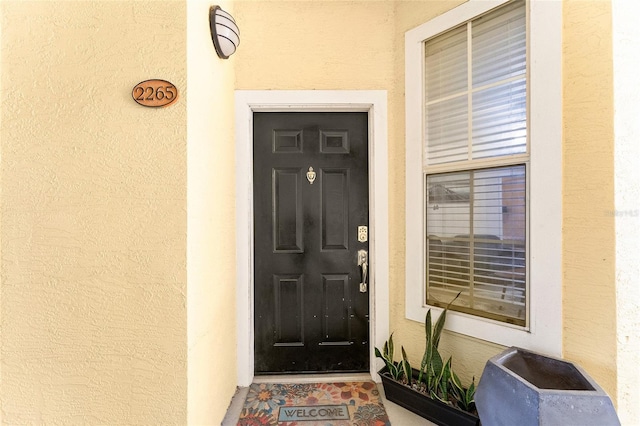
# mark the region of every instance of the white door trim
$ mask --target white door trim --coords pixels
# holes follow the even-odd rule
[[[250,386],[254,377],[253,281],[253,160],[253,111],[302,111],[307,112],[330,111],[341,112],[364,111],[369,113],[369,147],[370,245],[369,249],[371,262],[370,277],[370,371],[373,378],[377,380],[377,364],[374,353],[374,346],[381,347],[389,333],[389,287],[388,182],[387,133],[387,92],[381,90],[361,91],[256,91],[236,90],[235,95],[236,186],[236,239],[237,267],[236,276],[237,302],[237,373],[239,386]]]

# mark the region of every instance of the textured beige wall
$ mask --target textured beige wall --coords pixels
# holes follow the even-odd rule
[[[188,347],[188,420],[190,425],[219,425],[227,409],[237,383],[236,357],[235,264],[235,193],[233,92],[235,63],[245,45],[244,36],[238,53],[227,60],[218,59],[211,40],[208,20],[210,1],[188,1],[188,27],[187,71],[189,90],[187,106],[188,114]],[[216,2],[225,10],[233,14],[233,2]],[[243,33],[245,27],[240,23]]]
[[[616,348],[615,230],[614,201],[613,81],[611,7],[610,1],[571,1],[564,1],[563,62],[564,141],[563,147],[563,353],[566,358],[577,362],[588,371],[615,401],[617,369]]]
[[[166,109],[140,107],[131,99],[131,89],[140,81],[151,78],[166,78],[182,90],[186,83],[186,4],[172,1],[3,1],[0,9],[2,70],[1,115],[2,184],[1,223],[2,371],[0,394],[4,422],[11,424],[185,424],[187,382],[186,347],[186,97]]]
[[[393,79],[393,65],[391,52],[393,40],[393,3],[386,1],[264,1],[247,0],[235,3],[236,17],[241,25],[242,37],[242,46],[237,55],[236,88],[253,90],[272,89],[310,90],[315,89],[388,89]]]

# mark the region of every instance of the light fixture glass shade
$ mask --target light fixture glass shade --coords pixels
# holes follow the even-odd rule
[[[239,33],[239,29],[233,17],[218,6],[211,6],[209,13],[210,27],[212,39],[217,53],[220,58],[225,59],[229,58],[236,50],[240,42]]]

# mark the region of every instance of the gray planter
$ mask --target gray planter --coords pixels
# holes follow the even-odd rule
[[[519,348],[509,348],[487,362],[477,388],[475,400],[481,423],[486,426],[569,425],[591,426],[620,425],[617,415],[609,397],[597,383],[579,366],[561,359],[546,356]]]

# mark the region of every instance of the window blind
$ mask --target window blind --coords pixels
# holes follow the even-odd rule
[[[525,327],[527,319],[526,250],[527,209],[526,184],[526,164],[515,164],[510,157],[515,155],[525,159],[528,152],[527,129],[527,76],[526,5],[524,0],[514,0],[501,7],[424,42],[425,62],[425,135],[423,165],[426,178],[426,301],[428,305],[445,306],[460,292],[462,293],[450,309]],[[491,160],[491,167],[473,170],[474,160]],[[435,174],[429,173],[433,165],[450,172]]]
[[[459,292],[463,292],[452,309],[520,325],[525,325],[526,305],[526,263],[525,258],[526,236],[526,194],[525,165],[503,167],[427,176],[427,304],[445,306]]]
[[[426,138],[424,158],[425,166],[523,153],[527,153],[526,96],[526,24],[525,1],[518,0],[425,42],[425,92]]]

